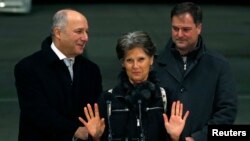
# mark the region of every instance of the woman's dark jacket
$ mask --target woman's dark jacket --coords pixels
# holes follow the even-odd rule
[[[104,134],[101,139],[107,141],[111,130],[113,140],[126,140],[126,138],[129,140],[138,140],[142,134],[145,136],[145,141],[165,141],[167,136],[165,135],[167,134],[164,126],[163,117],[163,104],[160,89],[151,74],[148,81],[136,85],[132,85],[128,80],[124,71],[121,76],[121,82],[117,86],[112,89],[112,92],[104,92],[99,102],[99,106],[101,114],[101,117],[105,117],[106,126]],[[140,123],[139,116],[140,116],[139,111],[140,107],[137,101],[141,101],[141,115],[142,121],[141,126],[136,126]],[[109,112],[107,112],[109,106],[107,106],[110,101],[111,105],[111,112],[110,119],[108,116]]]

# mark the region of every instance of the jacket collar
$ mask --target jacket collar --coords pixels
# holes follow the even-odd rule
[[[157,81],[155,73],[154,71],[150,71],[148,78],[148,80],[139,84],[135,85],[131,84],[125,71],[126,70],[122,70],[119,75],[120,80],[119,84],[115,87],[115,95],[119,97],[123,97],[127,96],[130,91],[137,88],[138,87],[142,87],[142,86],[146,88],[151,89],[153,91],[155,91],[156,87],[158,87],[158,79]]]
[[[42,43],[41,46],[44,57],[45,56],[44,60],[45,58],[45,62],[47,62],[49,64],[53,64],[59,61],[60,61],[60,60],[53,50],[51,48],[52,39],[51,36],[49,36],[45,38]]]
[[[180,53],[176,50],[174,42],[173,43],[172,38],[170,38],[165,48],[161,54],[160,55],[156,57],[156,63],[161,66],[167,71],[174,77],[179,81],[182,81],[183,77],[182,73],[179,68],[177,64],[177,60],[174,58],[176,57],[175,55],[179,54],[179,58],[181,59]],[[200,35],[198,41],[197,45],[197,49],[196,49],[188,54],[189,55],[187,56],[192,58],[194,63],[187,72],[188,73],[199,60],[206,52],[206,49],[201,36]]]
[[[179,54],[179,53],[175,47],[175,45],[173,41],[172,42],[172,38],[170,38],[162,53],[157,57],[157,62],[163,65],[166,65],[170,62],[166,60],[170,60],[168,59],[172,58],[173,53],[174,55]],[[200,35],[198,41],[197,45],[197,49],[196,49],[188,54],[188,56],[192,57],[194,60],[198,60],[202,55],[206,53],[206,48],[204,42],[203,44],[203,40],[201,36]]]
[[[51,48],[52,38],[53,37],[49,36],[45,38],[42,42],[41,47],[44,57],[45,56],[44,60],[45,58],[45,62],[46,62],[51,65],[52,65],[59,62],[63,62],[63,61],[59,59],[59,58],[56,54]],[[75,57],[75,63],[81,59],[78,58],[81,58],[81,55],[79,55]]]

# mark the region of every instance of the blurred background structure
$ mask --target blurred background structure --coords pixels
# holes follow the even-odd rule
[[[0,12],[15,13],[29,13],[31,11],[32,5],[32,0],[0,0]]]
[[[173,6],[173,1],[158,3],[152,1],[148,1],[133,3],[104,2],[100,3],[89,0],[69,0],[56,0],[51,3],[45,0],[33,0],[31,11],[25,14],[5,13],[7,12],[0,13],[0,107],[0,141],[17,141],[19,118],[19,109],[14,81],[14,72],[13,74],[14,65],[22,58],[40,49],[40,43],[50,32],[50,24],[53,14],[58,10],[64,8],[73,8],[83,12],[87,16],[89,23],[89,42],[86,48],[86,56],[95,62],[100,66],[102,72],[104,89],[108,89],[112,87],[116,84],[117,76],[120,69],[120,64],[116,57],[115,48],[116,42],[119,36],[127,31],[142,30],[147,31],[151,36],[157,47],[159,52],[162,50],[170,36],[170,11]],[[250,124],[250,113],[248,107],[250,107],[250,13],[250,7],[249,2],[241,1],[224,4],[219,2],[215,3],[208,3],[204,2],[200,4],[203,9],[204,14],[203,29],[203,35],[209,49],[216,50],[226,56],[229,60],[234,71],[237,82],[238,99],[239,99],[238,115],[235,124]]]

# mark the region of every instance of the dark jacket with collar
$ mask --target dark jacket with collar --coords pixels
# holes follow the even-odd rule
[[[15,81],[20,107],[19,141],[71,141],[75,131],[81,125],[78,119],[78,115],[83,117],[83,108],[88,103],[92,104],[96,102],[102,90],[102,84],[101,74],[98,66],[82,56],[77,56],[73,67],[74,73],[74,79],[72,83],[69,72],[64,62],[58,58],[56,54],[52,50],[50,46],[52,42],[50,36],[47,39],[43,41],[41,50],[23,59],[16,64],[14,74],[15,72]]]
[[[237,111],[237,100],[235,88],[235,83],[229,63],[223,56],[206,49],[201,37],[199,37],[199,41],[196,49],[187,55],[187,68],[185,72],[183,69],[183,62],[181,56],[175,48],[175,44],[170,39],[167,45],[161,54],[157,58],[157,60],[154,65],[154,68],[160,80],[160,86],[164,87],[168,92],[168,103],[170,104],[176,100],[180,100],[184,105],[184,111],[189,110],[190,114],[187,120],[182,136],[181,140],[184,141],[186,136],[192,136],[197,141],[207,141],[207,125],[212,124],[233,124],[235,120]]]
[[[112,92],[104,92],[101,96],[99,101],[101,116],[105,118],[106,126],[104,134],[102,137],[102,141],[108,141],[108,137],[110,132],[112,133],[112,138],[115,140],[119,140],[123,141],[127,139],[130,141],[137,141],[140,136],[142,131],[145,136],[145,141],[163,141],[167,140],[167,135],[164,124],[163,119],[163,104],[160,89],[158,85],[151,78],[147,81],[137,85],[133,85],[129,83],[128,79],[123,77],[118,85],[112,89]],[[142,121],[141,126],[137,126],[139,119],[140,119],[138,99],[141,99],[141,117]],[[108,117],[109,113],[106,111],[109,109],[107,105],[108,100],[111,104],[111,110],[110,117]]]

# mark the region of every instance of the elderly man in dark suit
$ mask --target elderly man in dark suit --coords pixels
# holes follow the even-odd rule
[[[92,103],[96,102],[102,90],[102,80],[99,67],[94,63],[82,56],[85,46],[88,40],[88,23],[86,17],[81,13],[71,9],[65,9],[58,11],[54,16],[51,31],[51,36],[48,37],[43,41],[41,50],[27,57],[26,57],[16,64],[15,69],[15,81],[20,107],[19,141],[61,141],[84,140],[88,139],[88,134],[86,128],[81,126],[78,120],[78,116],[83,116],[83,108],[88,103]],[[72,66],[67,64],[67,59],[72,61]]]

